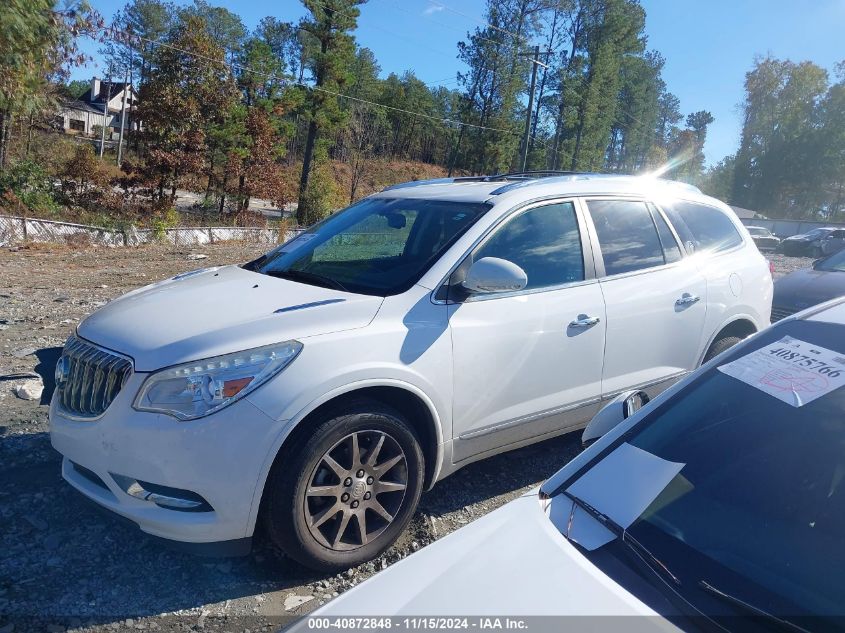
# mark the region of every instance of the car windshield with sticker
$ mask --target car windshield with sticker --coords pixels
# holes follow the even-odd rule
[[[797,320],[760,334],[684,387],[675,398],[655,407],[635,428],[606,450],[594,469],[629,445],[665,463],[682,465],[666,486],[662,485],[626,532],[679,578],[682,593],[700,593],[701,582],[759,605],[768,605],[777,613],[840,615],[845,599],[845,585],[828,579],[845,577],[845,388],[839,366],[845,356],[841,325]],[[594,500],[598,512],[614,517],[613,501]],[[617,484],[624,487],[625,476],[618,476]]]

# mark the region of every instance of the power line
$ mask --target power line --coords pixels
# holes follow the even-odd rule
[[[423,42],[422,38],[404,35],[377,24],[368,23],[368,27],[377,29],[402,40],[406,40],[410,38],[418,41]],[[347,13],[345,13],[315,0],[315,4],[319,6],[333,11],[338,14],[357,20],[357,17]],[[446,57],[454,58],[454,54],[445,52],[445,51],[427,46],[427,51],[438,53]],[[307,33],[311,33],[307,30],[297,26],[297,28],[306,32]]]
[[[107,37],[124,44],[131,43],[133,39],[146,42],[152,45],[173,50],[183,54],[215,64],[240,70],[243,72],[278,81],[285,84],[301,87],[333,96],[337,98],[344,98],[354,102],[366,104],[392,111],[411,115],[451,125],[461,126],[507,134],[519,134],[516,131],[460,121],[460,120],[423,113],[396,107],[345,94],[318,86],[314,86],[272,73],[264,72],[233,62],[228,62],[179,47],[169,43],[130,33],[112,26],[99,28]],[[94,37],[89,29],[79,33]],[[547,145],[536,138],[535,142]]]
[[[435,20],[424,14],[430,23],[462,33],[467,33],[463,28]],[[387,2],[388,6],[395,10],[417,17],[419,16],[416,13],[398,5],[393,2]],[[499,46],[503,43],[478,34],[473,36],[480,40]]]
[[[525,36],[514,33],[508,30],[490,23],[471,15],[462,12],[452,8],[436,0],[426,0],[431,4],[445,10],[497,31],[504,33],[514,38],[519,45],[520,40],[526,40]]]

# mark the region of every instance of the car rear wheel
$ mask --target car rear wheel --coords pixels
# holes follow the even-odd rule
[[[412,426],[397,411],[377,403],[361,403],[341,414],[328,416],[309,437],[304,438],[285,452],[273,467],[265,490],[266,506],[265,521],[271,541],[289,556],[304,565],[320,571],[335,571],[348,568],[375,558],[395,542],[410,520],[420,497],[423,479],[423,458],[419,442]]]
[[[741,337],[731,336],[725,336],[714,341],[703,359],[702,364],[706,363],[724,351],[732,347],[742,341]]]

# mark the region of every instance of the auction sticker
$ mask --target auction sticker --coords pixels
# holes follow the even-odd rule
[[[717,369],[794,407],[800,407],[845,385],[845,355],[787,336],[780,340],[758,349]]]

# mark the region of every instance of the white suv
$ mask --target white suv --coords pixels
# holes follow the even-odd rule
[[[57,368],[57,387],[50,410],[52,444],[63,456],[63,477],[90,498],[137,523],[144,532],[226,554],[246,551],[260,518],[272,541],[297,560],[320,570],[344,568],[375,557],[396,539],[411,517],[422,491],[472,461],[583,427],[604,402],[631,388],[657,393],[712,356],[769,323],[773,282],[766,262],[730,208],[687,185],[643,178],[589,175],[542,177],[522,175],[406,183],[365,198],[249,264],[194,271],[129,293],[88,317],[68,342]]]

